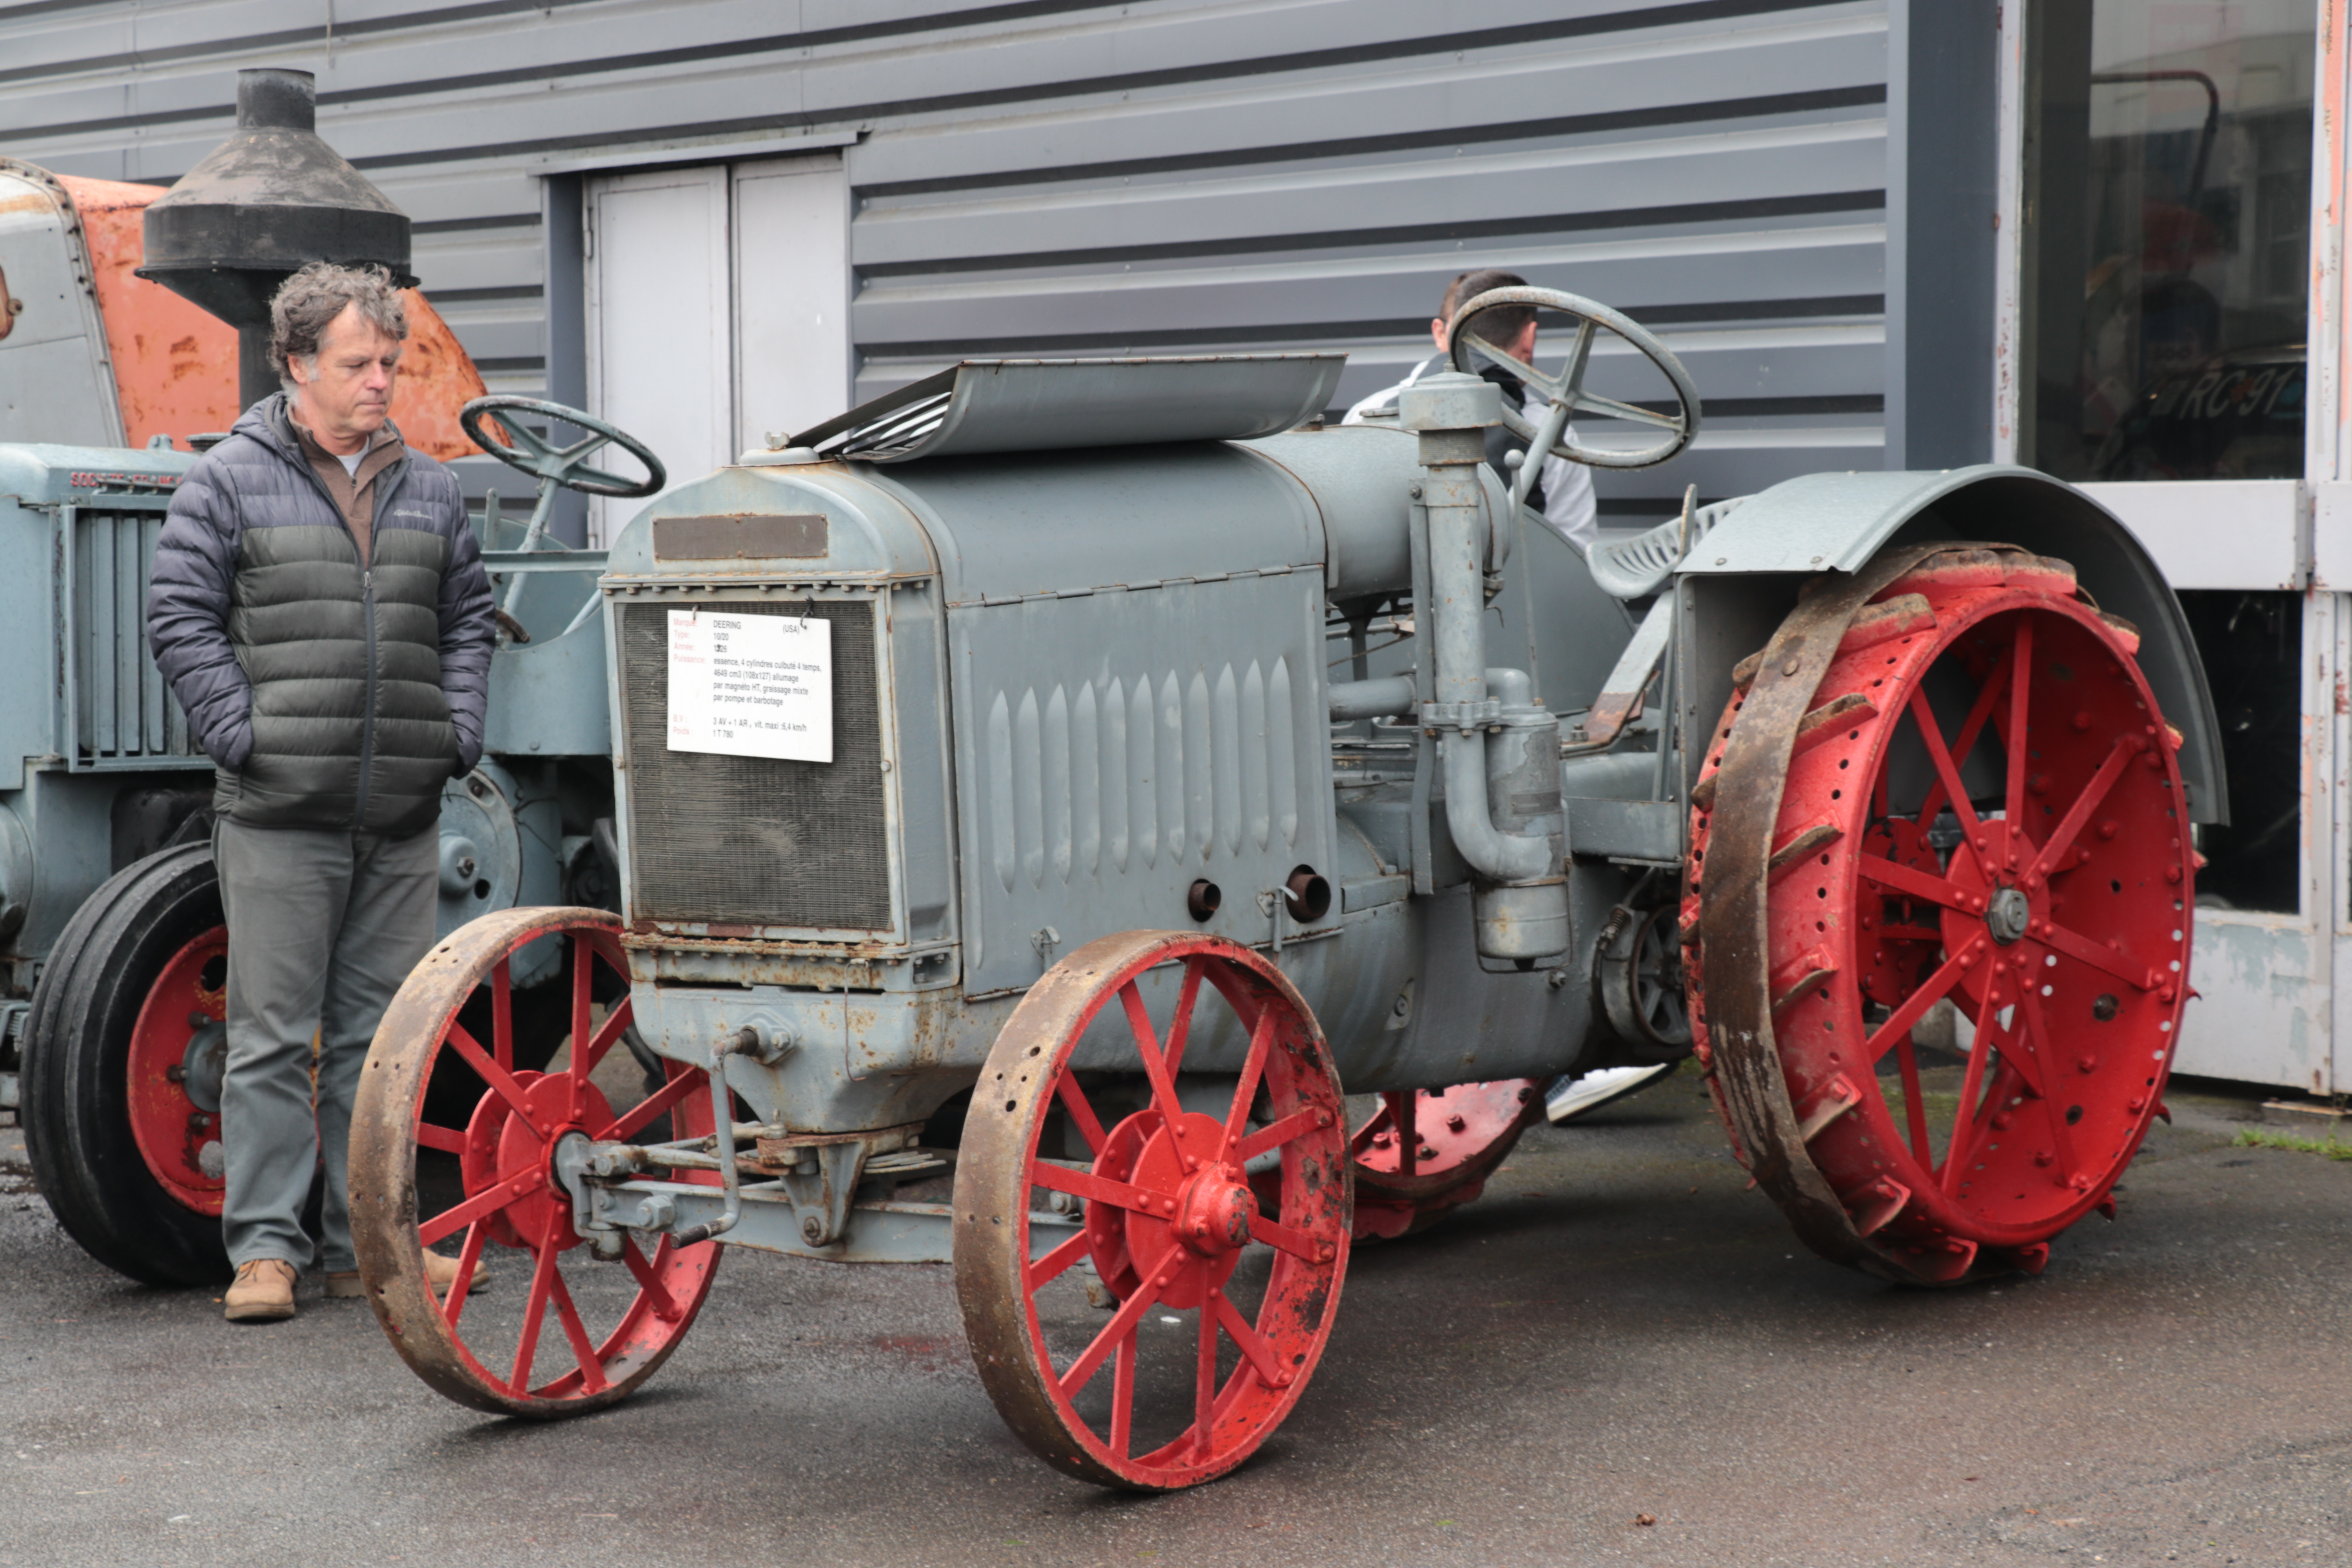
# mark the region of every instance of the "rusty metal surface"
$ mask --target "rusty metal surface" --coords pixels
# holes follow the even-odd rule
[[[1885,552],[1853,576],[1824,582],[1790,616],[1766,647],[1725,744],[1712,813],[1699,807],[1694,826],[1695,855],[1686,868],[1686,897],[1697,898],[1699,938],[1690,979],[1695,1013],[1703,1013],[1715,1089],[1744,1163],[1809,1247],[1825,1258],[1905,1283],[1937,1283],[1867,1244],[1837,1194],[1811,1160],[1784,1079],[1773,1033],[1767,896],[1773,838],[1797,730],[1849,624],[1871,598],[1927,556],[1956,546],[1932,543]]]
[[[684,1335],[674,1333],[633,1364],[615,1365],[605,1388],[561,1399],[510,1397],[493,1385],[453,1331],[426,1280],[419,1237],[415,1130],[420,1106],[441,1042],[475,988],[488,983],[496,963],[534,940],[562,933],[614,931],[616,918],[604,910],[524,907],[485,915],[438,943],[410,975],[383,1016],[362,1074],[350,1135],[351,1226],[365,1295],[393,1348],[423,1382],[456,1403],[493,1414],[544,1418],[579,1414],[624,1400],[655,1373]],[[718,1260],[715,1248],[688,1310],[688,1320],[707,1291]],[[569,1204],[551,1180],[550,1195]]]

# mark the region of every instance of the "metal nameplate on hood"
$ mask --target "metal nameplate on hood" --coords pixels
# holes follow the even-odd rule
[[[653,524],[653,554],[657,561],[707,561],[823,558],[829,552],[828,519],[822,514],[780,514],[655,518]]]

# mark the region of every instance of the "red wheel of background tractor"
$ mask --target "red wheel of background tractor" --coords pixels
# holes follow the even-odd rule
[[[1474,1201],[1531,1121],[1542,1113],[1540,1079],[1513,1079],[1383,1094],[1381,1106],[1350,1138],[1356,1184],[1355,1239],[1391,1238],[1426,1227],[1451,1207]]]
[[[685,1335],[709,1289],[720,1245],[625,1242],[621,1267],[591,1265],[551,1161],[558,1141],[575,1131],[595,1140],[631,1140],[666,1115],[679,1138],[712,1131],[707,1075],[671,1063],[667,1085],[635,1105],[616,1111],[593,1075],[632,1019],[625,994],[598,1025],[590,1007],[598,963],[625,978],[616,916],[588,909],[514,909],[477,919],[435,948],[396,994],[372,1046],[356,1105],[352,1139],[351,1191],[354,1241],[366,1292],[393,1345],[421,1378],[449,1398],[485,1411],[541,1418],[573,1415],[618,1402],[651,1376]],[[509,958],[524,945],[551,934],[571,944],[571,1056],[559,1071],[517,1068]],[[425,1279],[423,1249],[456,1238],[462,1280],[489,1247],[520,1249],[527,1266],[471,1307],[462,1288],[441,1300]],[[482,1085],[463,1127],[429,1120],[426,1084],[443,1100],[453,1070]],[[478,1040],[457,1015],[478,986],[488,986],[490,1039]],[[542,1379],[538,1366],[551,1327],[568,1364]]]
[[[219,925],[194,938],[167,962],[150,989],[131,1031],[128,1052],[126,1083],[131,1131],[142,1160],[165,1194],[194,1213],[217,1218],[224,1207],[226,1165],[221,1140],[221,1088],[226,1062],[226,928]]]
[[[1223,939],[1196,933],[1137,931],[1102,939],[1073,952],[1030,990],[992,1047],[966,1121],[954,1195],[956,1283],[982,1381],[1008,1425],[1041,1458],[1069,1474],[1107,1486],[1165,1491],[1214,1479],[1244,1461],[1290,1412],[1319,1360],[1336,1309],[1349,1254],[1350,1186],[1343,1100],[1327,1045],[1304,1000],[1268,959]],[[1175,1087],[1205,982],[1235,1015],[1249,1043],[1235,1094],[1223,1117],[1182,1110]],[[1107,1005],[1119,1008],[1151,1097],[1149,1104],[1106,1130],[1071,1066],[1079,1041]],[[1030,1218],[1040,1189],[1086,1200],[1086,1226],[1041,1256],[1034,1256]],[[1072,1267],[1088,1258],[1121,1301],[1108,1321],[1088,1306]],[[1279,1205],[1264,1214],[1244,1166],[1279,1152]],[[1040,1151],[1047,1123],[1066,1128],[1090,1156],[1085,1163]],[[1172,1003],[1164,1047],[1147,1012],[1146,987]],[[1104,1061],[1099,1044],[1088,1049],[1090,1068]],[[1250,1131],[1254,1105],[1266,1123]]]
[[[2050,1239],[2107,1199],[2158,1111],[2187,990],[2195,867],[2175,753],[2179,745],[2136,662],[2137,632],[2080,600],[2066,563],[1992,547],[1910,550],[1801,606],[1730,704],[1694,796],[1692,883],[1683,919],[1705,935],[1690,964],[1710,1079],[1743,1157],[1818,1251],[1896,1278],[1940,1284],[1983,1268],[2041,1268]],[[1946,996],[1975,1027],[1956,1101],[1924,1092],[1912,1027]],[[1760,909],[1762,951],[1744,922]]]

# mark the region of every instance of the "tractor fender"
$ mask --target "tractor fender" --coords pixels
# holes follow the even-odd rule
[[[2185,735],[2179,759],[2191,819],[2226,824],[2228,805],[2218,724],[2208,684],[2183,609],[2150,553],[2124,522],[2079,489],[2030,468],[1996,463],[1942,471],[1823,473],[1791,479],[1741,501],[1693,546],[1676,572],[1682,579],[1860,572],[1882,549],[1949,540],[2007,543],[2071,563],[2080,586],[2098,607],[2132,622],[2142,635],[2139,660],[2168,721]]]

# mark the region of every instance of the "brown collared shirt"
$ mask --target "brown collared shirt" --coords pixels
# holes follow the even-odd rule
[[[330,495],[341,509],[357,544],[363,565],[372,556],[373,489],[376,477],[400,455],[401,445],[389,426],[375,432],[355,471],[347,472],[341,458],[327,450],[306,427],[289,416],[289,421],[298,441]]]

